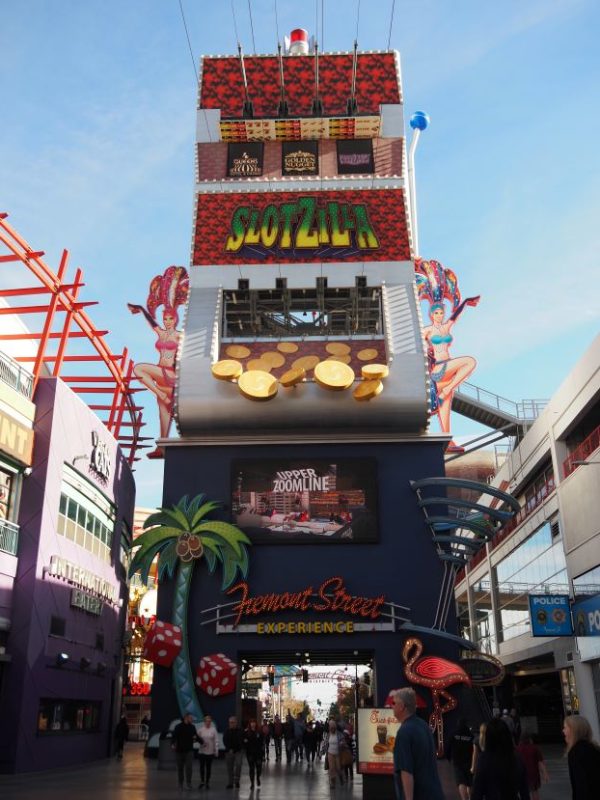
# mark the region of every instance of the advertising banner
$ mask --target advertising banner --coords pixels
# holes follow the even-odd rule
[[[318,141],[293,141],[291,142],[282,142],[282,174],[286,176],[309,175],[317,175],[319,170],[318,147]]]
[[[573,636],[568,595],[529,595],[532,636],[536,637]]]
[[[258,177],[263,175],[264,145],[262,142],[235,142],[228,145],[227,176],[237,178]]]
[[[574,603],[572,607],[572,616],[575,629],[575,635],[580,636],[600,636],[600,594]]]
[[[410,246],[402,189],[363,189],[314,192],[260,192],[198,193],[192,252],[193,265],[351,261],[404,261],[410,259]]]
[[[253,543],[274,543],[325,542],[345,543],[378,541],[376,464],[374,459],[319,460],[315,459],[282,460],[235,460],[232,465],[232,503],[234,522],[249,536]]]
[[[372,174],[374,171],[374,162],[372,141],[369,139],[354,139],[350,140],[341,140],[337,141],[337,150],[338,174]]]
[[[358,772],[364,774],[393,774],[393,752],[395,740],[400,724],[396,719],[391,708],[358,708],[358,723],[357,736],[358,752],[357,758],[358,764]]]

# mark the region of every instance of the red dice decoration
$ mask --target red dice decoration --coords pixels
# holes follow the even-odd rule
[[[228,694],[234,692],[236,685],[236,677],[238,669],[237,665],[223,653],[205,656],[200,660],[196,675],[196,684],[203,691],[212,696],[219,696]]]
[[[167,667],[171,666],[174,660],[180,652],[182,646],[181,631],[180,627],[157,619],[146,634],[142,656],[155,664]]]

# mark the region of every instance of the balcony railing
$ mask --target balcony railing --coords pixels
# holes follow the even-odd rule
[[[584,441],[574,449],[563,463],[563,470],[565,478],[577,469],[580,464],[575,462],[580,462],[584,461],[596,450],[600,447],[600,426],[598,426]]]
[[[549,478],[533,496],[528,499],[519,512],[506,522],[499,531],[495,534],[490,543],[491,550],[493,550],[503,541],[518,527],[542,505],[548,497],[556,488],[554,477]],[[482,547],[473,557],[469,563],[469,569],[473,569],[478,564],[486,558],[486,548]],[[457,583],[465,576],[462,570],[457,577]]]
[[[0,520],[0,551],[16,556],[18,550],[19,526],[5,520]]]
[[[27,398],[31,400],[33,385],[33,375],[25,370],[16,362],[4,353],[0,352],[0,380]]]

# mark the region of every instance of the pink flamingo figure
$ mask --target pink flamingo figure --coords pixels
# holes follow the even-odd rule
[[[405,666],[405,675],[410,682],[428,688],[432,693],[433,710],[429,718],[429,724],[437,739],[437,756],[441,758],[444,754],[443,725],[443,715],[457,707],[457,700],[446,690],[449,686],[459,683],[464,683],[470,687],[471,680],[467,673],[458,665],[445,659],[434,656],[421,657],[423,650],[423,643],[418,638],[408,638],[404,645],[402,656]]]

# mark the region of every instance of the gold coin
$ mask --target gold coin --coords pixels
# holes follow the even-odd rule
[[[361,371],[362,377],[366,380],[380,380],[387,377],[389,374],[389,368],[383,364],[369,364],[362,366]]]
[[[282,353],[289,353],[289,354],[297,352],[299,348],[297,344],[292,342],[281,342],[277,344],[277,349]]]
[[[332,342],[327,344],[325,348],[328,353],[339,356],[342,355],[348,355],[351,351],[351,347],[345,343],[337,342]]]
[[[373,348],[368,348],[358,351],[357,358],[362,361],[368,361],[373,359],[378,356],[378,351]]]
[[[249,399],[258,400],[268,400],[273,398],[277,394],[278,388],[278,384],[276,379],[268,373],[260,370],[251,370],[242,374],[238,382],[238,387],[242,395]]]
[[[315,368],[314,367],[318,364],[320,360],[318,356],[314,355],[307,355],[299,358],[293,362],[292,367],[294,368],[303,369],[307,372]]]
[[[237,378],[242,374],[243,370],[242,364],[235,360],[221,360],[211,365],[211,371],[214,377],[220,380],[233,380]]]
[[[233,359],[242,359],[247,358],[251,354],[251,350],[249,348],[242,345],[231,345],[226,348],[226,354]]]
[[[306,374],[305,370],[301,368],[294,368],[287,371],[280,377],[279,381],[282,386],[286,387],[290,387],[294,386],[299,383],[305,378]]]
[[[315,367],[314,376],[317,383],[325,388],[335,390],[343,390],[348,388],[353,382],[355,378],[354,371],[348,366],[342,362],[326,360],[321,362]]]
[[[334,356],[330,356],[325,360],[332,361],[338,361],[345,364],[349,364],[351,361],[351,356],[349,355],[332,355]]]
[[[356,388],[353,393],[354,398],[359,401],[364,401],[369,400],[381,393],[383,389],[383,383],[379,380],[367,380],[361,382]]]
[[[247,370],[260,371],[269,373],[272,369],[272,365],[267,361],[262,358],[257,359],[253,359],[247,362]]]
[[[285,357],[279,352],[275,351],[269,351],[262,354],[260,358],[261,360],[266,362],[271,365],[271,368],[278,368],[284,365],[285,361]]]

